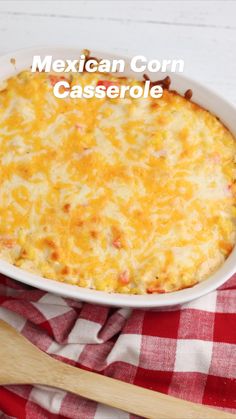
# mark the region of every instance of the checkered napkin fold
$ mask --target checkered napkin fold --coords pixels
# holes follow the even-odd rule
[[[53,295],[21,284],[0,275],[0,317],[15,327],[28,339],[42,350],[61,361],[115,378],[191,401],[225,409],[236,414],[236,274],[226,284],[216,291],[185,305],[162,311],[144,310],[115,309],[87,304]],[[0,417],[23,419],[63,418],[78,419],[97,419],[130,418],[129,414],[82,398],[62,391],[39,386],[16,386],[0,387]]]

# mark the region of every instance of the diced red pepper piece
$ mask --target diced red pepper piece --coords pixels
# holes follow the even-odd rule
[[[0,246],[2,246],[11,249],[9,248],[13,248],[16,243],[17,242],[13,239],[9,238],[0,237]]]
[[[75,127],[77,130],[78,131],[81,133],[85,132],[84,131],[84,126],[78,123],[77,124],[76,122]]]
[[[117,239],[113,240],[112,244],[115,248],[120,249],[122,248],[122,244],[120,239],[119,238],[115,238]]]
[[[128,270],[126,270],[122,272],[119,276],[119,280],[123,285],[127,285],[130,281],[130,278]]]
[[[49,79],[52,86],[54,87],[56,83],[63,80],[68,81],[64,76],[61,76],[49,75]]]
[[[106,89],[111,86],[119,86],[119,84],[113,81],[105,80],[100,80],[97,82],[97,86],[104,86]]]
[[[167,292],[163,289],[156,287],[151,287],[147,288],[147,293],[150,294],[154,293],[163,294]]]

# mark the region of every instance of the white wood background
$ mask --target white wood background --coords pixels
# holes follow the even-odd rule
[[[54,45],[75,46],[101,50],[129,55],[142,54],[150,58],[165,59],[183,58],[185,62],[185,74],[203,82],[217,91],[236,104],[236,2],[232,1],[101,1],[43,1],[0,1],[0,54],[25,47]]]

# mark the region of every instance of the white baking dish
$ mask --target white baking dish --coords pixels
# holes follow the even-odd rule
[[[202,296],[220,286],[236,272],[236,246],[231,254],[219,270],[204,281],[190,288],[175,292],[166,294],[140,295],[129,295],[110,293],[87,289],[43,278],[25,271],[10,264],[4,261],[0,261],[0,272],[23,283],[31,285],[40,289],[64,296],[94,303],[115,306],[137,307],[141,308],[156,307],[161,307],[181,304]],[[236,136],[236,108],[221,97],[192,79],[173,73],[171,76],[172,83],[171,88],[176,90],[182,94],[188,89],[192,89],[193,93],[193,100],[219,117],[224,124],[229,128],[232,133]],[[54,59],[77,59],[81,53],[81,49],[55,48],[36,48],[21,50],[4,56],[0,58],[0,81],[18,73],[18,72],[31,66],[33,55],[52,55]],[[93,56],[108,58],[124,58],[97,51],[90,51]],[[163,74],[156,75],[153,73],[149,75],[151,79],[164,78]],[[16,62],[14,65],[11,61],[11,58],[15,58]],[[127,75],[132,75],[131,71],[124,74]],[[143,75],[139,72],[139,79]],[[133,74],[136,79],[138,74]]]

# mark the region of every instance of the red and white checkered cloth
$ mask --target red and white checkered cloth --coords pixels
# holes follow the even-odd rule
[[[0,317],[18,329],[27,339],[52,356],[64,362],[122,380],[188,400],[225,409],[236,414],[236,275],[220,289],[181,307],[163,311],[116,309],[85,304],[46,293],[21,284],[0,275]],[[95,419],[128,418],[130,414],[95,403],[65,392],[40,386],[9,386],[0,388],[0,410],[3,418],[32,419],[56,418]]]

